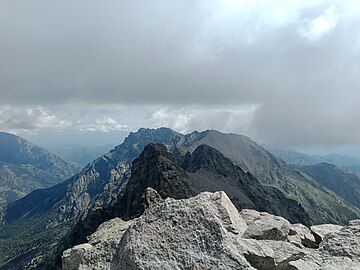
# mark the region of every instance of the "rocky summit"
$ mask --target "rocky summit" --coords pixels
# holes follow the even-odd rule
[[[243,269],[277,270],[286,269],[296,270],[329,269],[360,269],[360,220],[350,221],[348,225],[332,231],[330,226],[314,227],[310,229],[300,224],[292,224],[286,219],[263,212],[245,209],[239,213],[226,194],[222,191],[213,193],[205,192],[191,198],[178,200],[171,198],[162,200],[155,190],[148,188],[144,197],[147,202],[147,208],[141,216],[127,221],[116,218],[108,221],[100,225],[97,231],[88,237],[88,242],[64,251],[62,258],[62,266],[64,270],[87,269],[125,269],[129,270],[154,269]]]

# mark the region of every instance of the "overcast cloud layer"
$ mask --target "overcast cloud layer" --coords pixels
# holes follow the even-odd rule
[[[5,0],[0,2],[0,129],[21,134],[45,133],[51,130],[85,132],[108,132],[133,130],[142,126],[151,127],[165,125],[183,132],[213,128],[228,132],[244,133],[258,140],[284,146],[360,144],[360,56],[360,5],[358,1],[212,0],[200,0],[104,1],[86,0],[73,1],[37,0],[31,1]]]

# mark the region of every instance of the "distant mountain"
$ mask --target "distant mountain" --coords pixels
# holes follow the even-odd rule
[[[0,205],[5,205],[10,202],[14,201],[26,195],[32,191],[38,188],[48,187],[57,184],[62,180],[32,165],[28,164],[15,164],[4,163],[0,162]]]
[[[335,165],[326,163],[319,163],[321,164],[302,166],[298,166],[299,169],[309,175],[314,179],[321,185],[331,190],[339,196],[348,202],[360,208],[360,180],[359,176],[353,173],[346,172],[336,167]]]
[[[49,147],[50,150],[59,156],[65,159],[85,166],[85,165],[94,160],[100,156],[107,153],[118,144],[114,143],[113,144],[109,144],[96,146],[87,147],[77,146],[71,146],[53,147]]]
[[[338,223],[345,224],[350,219],[354,219],[360,215],[360,210],[337,196],[334,192],[322,186],[316,181],[295,167],[288,164],[281,159],[273,155],[248,137],[236,134],[226,134],[213,130],[209,130],[202,132],[195,132],[181,137],[177,145],[181,152],[192,151],[200,144],[206,144],[218,150],[225,156],[229,158],[236,164],[240,166],[244,171],[249,172],[255,176],[262,184],[276,187],[287,195],[286,196],[299,202],[310,216],[311,222],[315,224],[324,223]]]
[[[20,137],[8,133],[0,132],[0,206],[13,201],[22,197],[34,190],[38,188],[45,188],[56,184],[68,178],[80,170],[80,166],[76,164],[68,162],[60,158],[44,149],[33,144]]]
[[[165,174],[154,174],[165,178],[180,177],[175,186],[165,181],[160,183],[174,192],[179,189],[184,196],[208,189],[212,190],[225,189],[238,207],[252,207],[286,215],[293,220],[304,218],[309,214],[311,223],[343,223],[360,216],[360,210],[345,201],[327,188],[322,186],[309,176],[274,156],[249,138],[245,136],[233,134],[225,134],[215,131],[194,132],[185,136],[166,128],[159,129],[143,129],[129,134],[123,143],[86,166],[81,172],[68,180],[51,188],[36,190],[25,197],[8,205],[4,219],[5,224],[0,230],[0,268],[9,270],[23,268],[28,261],[34,258],[39,262],[54,252],[62,237],[74,229],[75,224],[82,224],[81,219],[87,221],[103,213],[104,209],[112,210],[114,205],[118,205],[118,212],[132,200],[141,204],[141,194],[123,201],[129,193],[128,189],[135,189],[129,181],[133,177],[130,169],[132,163],[149,143],[164,144],[171,153],[176,157],[178,166],[167,164]],[[119,212],[135,216],[140,208],[131,206],[130,209],[138,209],[134,212]],[[144,176],[151,176],[151,165],[144,172]],[[83,236],[82,226],[77,225],[76,230]],[[292,207],[285,209],[292,200],[296,200]],[[251,182],[254,188],[245,188]],[[198,147],[205,144],[211,148]],[[137,173],[142,171],[141,163]],[[186,174],[185,181],[181,176]],[[152,180],[145,177],[146,182]],[[305,209],[305,214],[300,209]]]
[[[322,163],[328,163],[333,164],[341,168],[350,169],[352,168],[360,171],[360,160],[356,158],[342,155],[334,153],[322,156],[318,155],[311,155],[303,153],[293,150],[285,150],[275,149],[268,147],[269,151],[278,157],[290,164],[299,165],[312,165]]]

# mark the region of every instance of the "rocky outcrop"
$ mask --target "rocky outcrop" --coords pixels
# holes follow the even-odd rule
[[[244,238],[248,238],[260,240],[284,240],[288,237],[290,229],[290,225],[289,221],[281,217],[275,216],[265,212],[260,213],[254,210],[245,209],[240,212],[242,217],[244,217],[247,222],[248,227],[243,236]]]
[[[301,239],[315,240],[309,235],[310,230],[298,225],[293,225],[284,219],[267,213],[262,213],[251,210],[243,210],[241,215],[236,209],[224,192],[202,193],[193,198],[177,200],[170,198],[162,200],[153,189],[148,189],[144,197],[149,199],[148,207],[140,217],[126,222],[118,218],[114,219],[102,224],[95,233],[90,236],[88,243],[79,245],[65,251],[62,258],[62,265],[64,270],[88,269],[125,269],[129,270],[154,269],[246,269],[273,270],[290,269],[294,270],[317,269],[360,269],[360,220],[353,221],[339,231],[327,234],[318,249],[311,249],[291,241],[292,236],[297,235]],[[277,230],[276,234],[269,233]],[[248,232],[262,232],[257,234]]]
[[[319,243],[323,240],[326,235],[335,232],[339,232],[343,227],[343,226],[332,224],[321,224],[319,225],[314,225],[310,227],[311,230],[313,234]]]
[[[133,224],[134,220],[125,222],[118,218],[116,218],[102,224],[95,233],[90,236],[88,243],[82,244],[65,251],[63,255],[63,269],[67,269],[71,270],[80,269],[91,265],[92,269],[109,269],[110,266],[109,262],[113,261],[117,248],[119,248],[121,238],[130,225]]]
[[[269,214],[265,212],[260,212],[250,209],[243,209],[240,213],[242,217],[245,221],[248,226],[248,228],[242,237],[249,238],[261,240],[274,240],[287,241],[301,248],[305,247],[312,248],[318,248],[320,241],[318,243],[314,234],[309,228],[302,224],[292,224],[287,220],[281,217]]]
[[[302,207],[295,201],[289,199],[278,189],[261,185],[259,181],[249,173],[245,173],[240,167],[235,165],[215,149],[206,145],[201,145],[196,148],[193,153],[187,153],[184,158],[180,167],[174,155],[168,151],[165,145],[159,144],[148,144],[140,156],[133,161],[130,177],[122,194],[118,195],[118,201],[109,208],[97,211],[83,220],[79,221],[76,227],[68,237],[69,242],[68,247],[83,243],[88,235],[94,232],[101,223],[115,217],[119,217],[125,220],[140,216],[144,211],[147,201],[143,194],[146,187],[151,187],[158,191],[162,198],[170,197],[177,199],[189,198],[206,191],[213,192],[221,190],[225,191],[237,209],[250,208],[281,215],[293,221],[306,223],[310,220]]]
[[[237,269],[243,265],[248,265],[245,259],[237,254],[235,250],[229,248],[233,241],[230,235],[242,235],[247,226],[225,193],[219,192],[215,193],[203,193],[193,198],[186,200],[176,200],[169,198],[159,203],[152,204],[141,217],[134,221],[124,234],[120,231],[132,221],[125,223],[119,219],[109,221],[115,224],[108,233],[114,235],[114,231],[118,232],[117,239],[113,246],[103,244],[110,240],[91,242],[94,238],[100,239],[95,235],[105,235],[104,230],[109,225],[100,226],[97,232],[89,237],[89,243],[80,245],[64,252],[63,257],[63,269],[86,269],[92,267],[96,269],[177,269],[197,266],[201,269],[219,266],[223,268],[229,266],[233,269]],[[102,254],[110,254],[104,263],[96,265],[98,259],[103,260]]]
[[[304,257],[297,261],[292,262],[289,264],[299,270],[336,269],[360,269],[360,220],[354,220],[349,222],[348,226],[345,226],[339,230],[335,230],[325,235],[323,240],[320,244],[319,249],[307,254]]]
[[[318,241],[313,232],[307,227],[302,224],[290,224],[290,229],[288,239],[291,243],[295,245],[302,246],[310,248],[317,248],[319,245],[320,241]]]
[[[189,185],[186,181],[186,174],[177,163],[174,156],[170,153],[168,151],[165,145],[161,144],[148,144],[138,158],[134,160],[131,170],[131,177],[126,186],[124,194],[119,200],[118,207],[121,211],[117,214],[126,219],[139,216],[143,213],[145,204],[144,191],[147,187],[151,187],[159,191],[159,195],[164,198],[171,197],[178,199],[187,198],[191,197],[193,194]]]

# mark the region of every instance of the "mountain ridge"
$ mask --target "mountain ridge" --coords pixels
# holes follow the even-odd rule
[[[125,193],[126,186],[131,176],[130,170],[131,162],[136,159],[147,144],[152,143],[162,143],[173,154],[180,164],[187,152],[193,153],[198,146],[205,144],[215,149],[246,173],[250,171],[261,184],[276,187],[286,194],[287,199],[296,199],[307,211],[312,208],[317,209],[311,212],[312,223],[330,221],[344,223],[358,215],[355,207],[351,208],[349,204],[322,186],[309,176],[272,155],[249,138],[245,136],[232,134],[225,134],[216,131],[194,132],[190,134],[184,135],[167,128],[151,129],[142,128],[137,132],[131,132],[124,142],[86,166],[81,172],[65,182],[63,189],[64,193],[59,192],[59,200],[54,203],[50,203],[42,216],[30,216],[21,214],[12,218],[11,223],[0,229],[0,265],[7,262],[3,269],[18,269],[19,262],[23,262],[50,252],[58,242],[58,237],[52,242],[48,240],[46,232],[50,232],[60,238],[64,236],[79,220],[85,220],[88,215],[96,215],[100,209],[107,209],[116,203],[121,195]],[[2,251],[13,239],[7,235],[15,227],[21,230],[22,240],[27,245],[21,245],[24,249],[12,254],[5,262],[3,257],[8,251]],[[39,240],[39,245],[25,256],[22,252],[29,250],[28,246],[31,246],[31,239],[27,236],[31,230],[39,230],[43,224],[48,224],[47,229],[43,231],[43,241]],[[31,209],[31,200],[35,200],[40,194],[44,194],[44,200],[52,190],[45,189],[29,195],[13,205],[14,212],[28,202]],[[215,179],[217,174],[204,173],[200,170],[194,175],[200,179],[205,175]],[[20,227],[28,220],[33,225],[26,227]],[[226,177],[221,180],[229,181]],[[205,177],[201,180],[209,179]]]
[[[26,195],[36,189],[49,187],[58,183],[70,177],[80,170],[80,166],[66,161],[58,157],[54,154],[18,136],[8,133],[0,132],[0,206],[16,200]]]
[[[240,210],[244,208],[250,208],[262,211],[267,211],[287,217],[294,222],[299,222],[310,224],[309,217],[304,210],[296,201],[288,199],[278,189],[261,185],[259,181],[249,173],[246,173],[215,149],[206,145],[199,145],[192,154],[188,152],[181,166],[178,163],[173,154],[169,153],[166,147],[160,144],[148,144],[138,158],[134,160],[131,170],[131,176],[122,195],[113,206],[103,211],[97,212],[78,223],[76,228],[69,236],[65,248],[85,242],[87,236],[94,232],[101,223],[113,218],[118,217],[127,220],[138,217],[144,212],[146,205],[144,194],[145,189],[149,187],[157,190],[162,198],[188,199],[205,191],[215,192],[225,190],[236,207]]]

